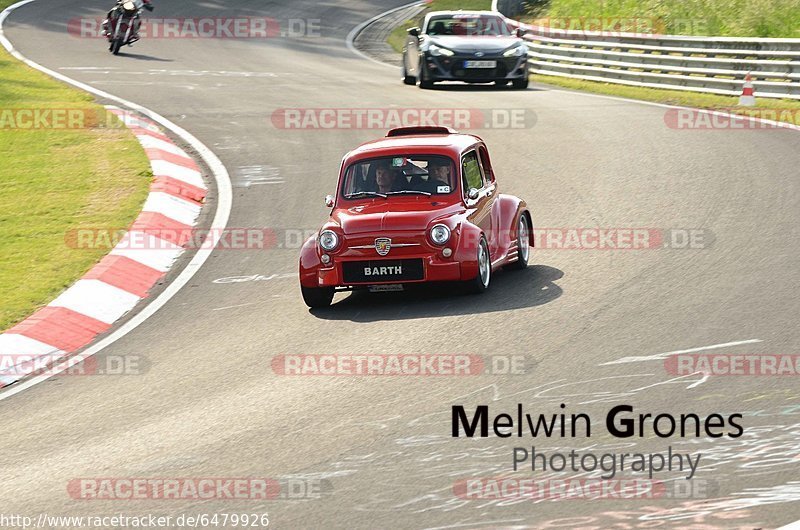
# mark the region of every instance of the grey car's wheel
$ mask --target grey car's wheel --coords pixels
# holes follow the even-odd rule
[[[425,72],[424,66],[421,61],[418,71],[419,75],[419,87],[422,89],[429,89],[433,87],[433,81],[429,80]]]
[[[485,238],[482,236],[479,242],[477,259],[478,263],[478,273],[474,279],[467,282],[468,291],[474,294],[480,294],[487,290],[491,281],[492,272],[491,259]]]
[[[516,89],[524,89],[528,88],[529,84],[529,77],[527,74],[524,78],[516,79],[513,80],[513,87]]]
[[[302,296],[304,301],[309,308],[321,308],[330,306],[334,295],[334,287],[311,288],[305,287],[301,285]]]
[[[407,69],[405,63],[405,58],[404,56],[403,63],[402,71],[403,79],[403,83],[407,85],[415,85],[416,83],[416,77],[412,76],[407,73]]]
[[[526,215],[524,214],[520,216],[517,227],[517,259],[506,266],[508,269],[521,270],[527,268],[530,254],[530,225]]]

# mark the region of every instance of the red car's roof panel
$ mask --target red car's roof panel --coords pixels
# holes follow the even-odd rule
[[[423,153],[424,152],[448,154],[455,158],[459,157],[462,152],[481,140],[476,136],[465,134],[434,134],[430,135],[419,135],[382,138],[362,144],[347,155],[347,161],[371,156],[379,156],[381,151],[388,155],[413,152]]]

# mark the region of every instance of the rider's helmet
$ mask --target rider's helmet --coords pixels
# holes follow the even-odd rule
[[[137,12],[143,8],[144,2],[141,0],[127,0],[122,2],[122,6],[125,11],[129,13],[133,13]]]

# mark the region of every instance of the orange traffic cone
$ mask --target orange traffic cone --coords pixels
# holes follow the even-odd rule
[[[754,90],[750,73],[748,73],[745,77],[742,94],[739,99],[739,106],[755,106],[756,102],[754,94]]]

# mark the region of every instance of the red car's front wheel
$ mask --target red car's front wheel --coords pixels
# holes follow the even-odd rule
[[[477,255],[478,273],[474,279],[466,282],[468,290],[475,294],[480,294],[487,290],[491,281],[492,271],[491,260],[487,244],[485,238],[481,236]]]
[[[333,287],[309,288],[301,285],[301,292],[304,301],[309,308],[321,308],[330,306],[335,292]]]

